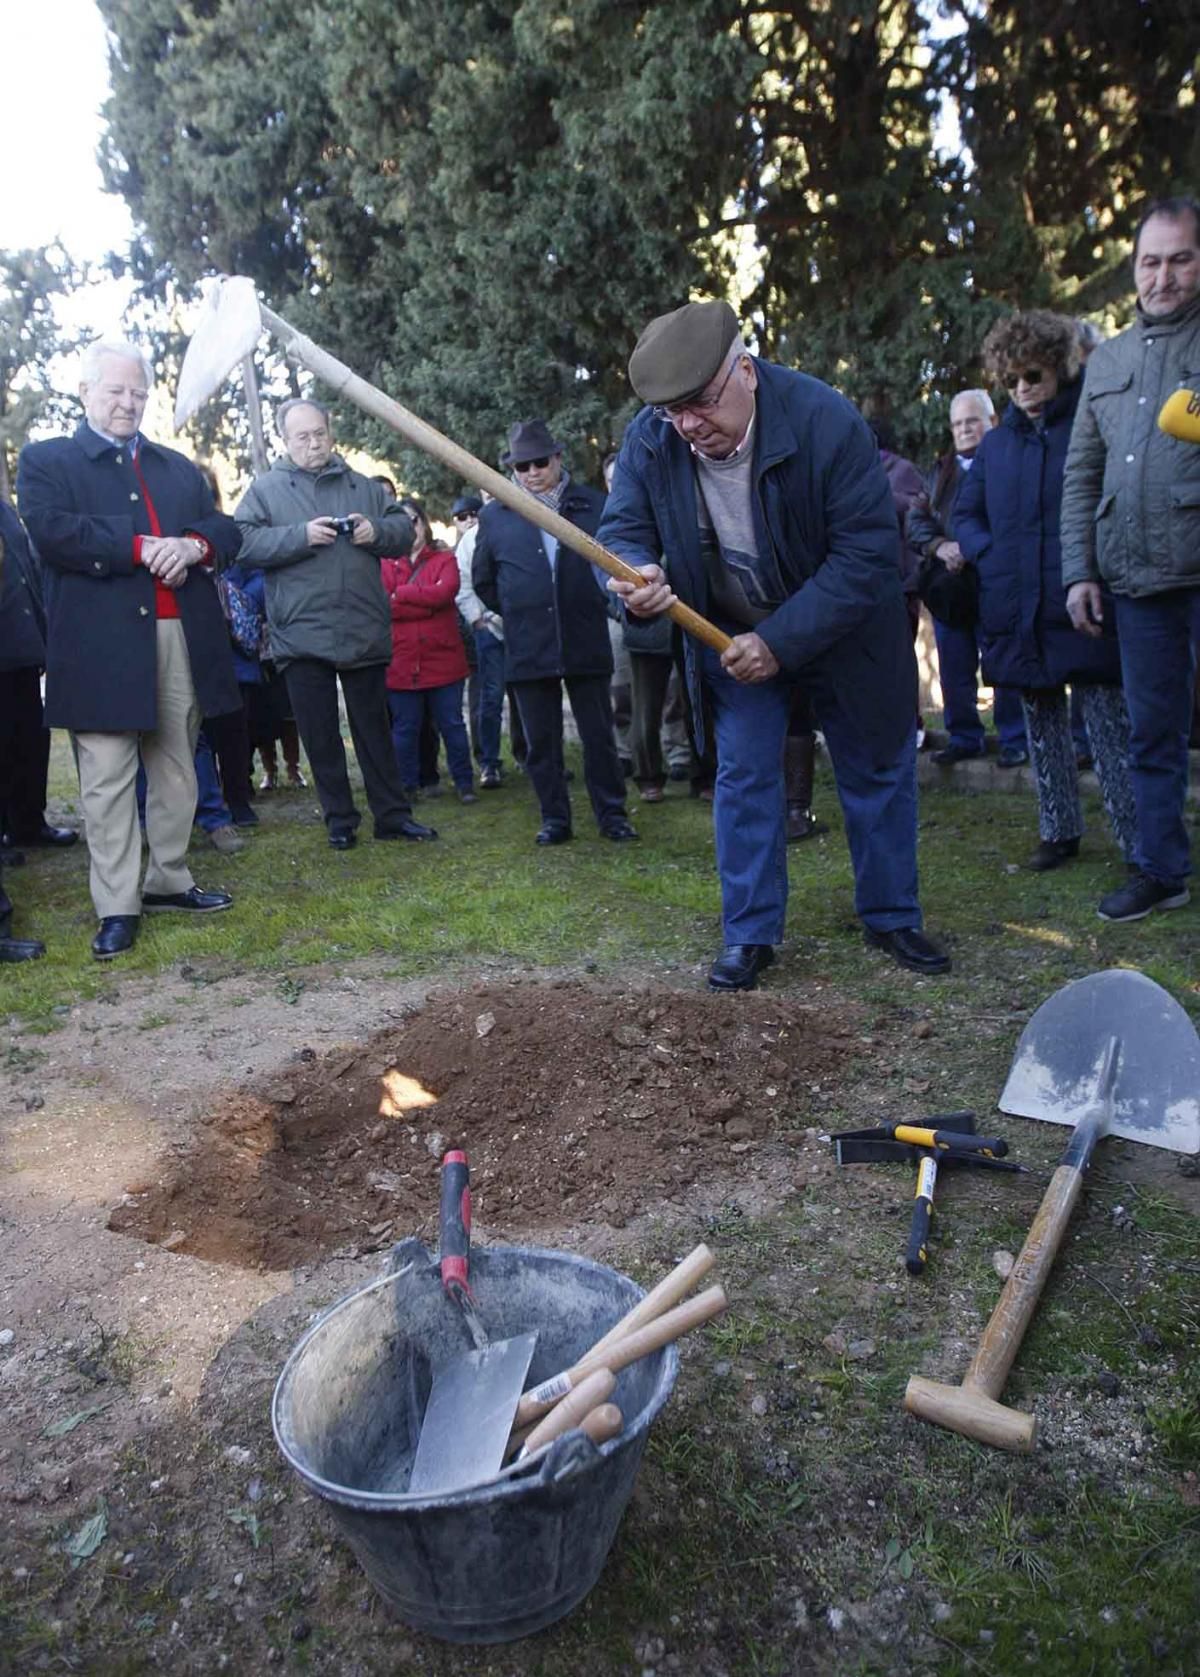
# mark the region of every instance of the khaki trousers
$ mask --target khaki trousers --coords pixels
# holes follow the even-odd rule
[[[90,889],[97,917],[135,916],[141,913],[139,882],[141,851],[136,793],[139,747],[147,778],[146,825],[149,856],[143,889],[150,892],[169,894],[189,891],[195,883],[185,860],[198,796],[193,754],[201,719],[194,688],[182,622],[175,618],[157,622],[157,727],[153,732],[75,733],[74,738],[90,862]]]

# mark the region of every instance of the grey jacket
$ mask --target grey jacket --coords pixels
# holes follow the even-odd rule
[[[238,559],[249,568],[263,569],[271,656],[281,668],[298,658],[313,658],[347,669],[389,662],[392,654],[391,615],[380,575],[379,558],[407,554],[414,538],[410,520],[377,484],[355,472],[335,453],[319,473],[308,472],[284,458],[250,486],[234,513],[244,541]],[[359,511],[374,523],[378,539],[372,546],[356,546],[340,534],[332,545],[315,549],[308,544],[306,524],[319,516],[340,517]]]
[[[1174,322],[1155,323],[1140,316],[1135,326],[1098,347],[1090,358],[1067,457],[1061,516],[1064,585],[1102,579],[1116,594],[1139,597],[1182,587],[1200,587],[1200,446],[1171,438],[1157,428],[1157,417],[1166,399],[1179,388],[1200,386],[1200,299],[1196,299]]]

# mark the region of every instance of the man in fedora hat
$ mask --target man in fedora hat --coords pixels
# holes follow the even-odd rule
[[[609,688],[613,670],[606,597],[595,571],[583,558],[518,513],[493,500],[480,514],[473,563],[473,588],[485,607],[503,619],[506,679],[517,700],[528,743],[526,768],[540,803],[542,824],[535,841],[541,845],[560,845],[574,836],[563,752],[562,689],[565,685],[583,748],[585,780],[600,833],[617,843],[638,838],[625,813],[625,784],[616,748]],[[519,486],[588,534],[595,535],[605,500],[599,492],[573,481],[563,466],[562,448],[542,419],[516,422],[501,460]]]
[[[644,584],[609,583],[635,616],[656,616],[678,598],[712,618],[733,640],[721,656],[687,637],[684,654],[695,716],[702,717],[701,686],[711,701],[718,756],[714,814],[725,946],[709,971],[715,989],[751,989],[783,936],[787,889],[784,744],[794,688],[808,697],[829,751],[843,810],[865,940],[919,973],[944,972],[950,961],[922,936],[916,868],[916,666],[900,584],[896,513],[874,439],[853,406],[819,380],[758,360],[741,343],[735,311],[725,302],[692,303],[652,321],[638,340],[629,365],[630,381],[646,405],[626,430],[599,540],[644,571]]]

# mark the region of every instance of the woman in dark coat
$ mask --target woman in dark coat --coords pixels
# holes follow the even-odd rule
[[[421,728],[427,713],[445,742],[447,759],[461,802],[476,803],[469,741],[463,717],[463,695],[468,666],[455,603],[460,580],[454,551],[434,539],[425,511],[417,501],[405,500],[401,504],[413,523],[414,541],[408,556],[381,559],[381,577],[391,610],[393,654],[387,672],[388,703],[392,721],[392,737],[402,781],[410,791],[418,786]]]
[[[1045,311],[1027,311],[997,321],[983,344],[985,368],[1012,397],[1001,424],[984,437],[954,505],[954,534],[966,559],[977,567],[980,583],[979,634],[983,675],[992,684],[1019,688],[1025,713],[1039,806],[1040,843],[1028,864],[1038,872],[1056,868],[1078,854],[1083,821],[1065,683],[1077,692],[1105,805],[1115,835],[1128,860],[1132,854],[1136,814],[1127,770],[1129,723],[1121,686],[1116,639],[1082,637],[1070,624],[1062,581],[1059,522],[1065,460],[1081,384],[1077,334],[1071,321]]]

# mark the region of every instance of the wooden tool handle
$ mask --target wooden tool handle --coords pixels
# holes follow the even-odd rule
[[[595,1444],[599,1445],[618,1435],[623,1430],[623,1416],[619,1407],[612,1403],[604,1403],[593,1409],[580,1423],[580,1428]]]
[[[993,1398],[998,1398],[1034,1312],[1082,1187],[1082,1172],[1075,1165],[1063,1163],[1056,1169],[1029,1233],[989,1321],[963,1383]]]
[[[526,1439],[521,1454],[522,1458],[579,1424],[592,1410],[606,1402],[615,1387],[616,1377],[611,1369],[603,1366],[587,1376],[534,1427]]]
[[[524,1394],[518,1404],[514,1419],[514,1430],[526,1427],[546,1413],[596,1367],[607,1367],[615,1372],[672,1342],[684,1333],[722,1313],[729,1303],[721,1285],[714,1286],[599,1351],[590,1351],[570,1369]]]
[[[639,584],[644,581],[641,572],[602,546],[596,540],[487,465],[355,373],[268,308],[260,304],[262,322],[286,343],[289,356],[317,374],[322,380],[472,484],[484,488],[499,501],[556,537],[558,541],[614,577]],[[720,653],[731,645],[730,637],[682,602],[676,602],[666,613],[685,630]]]
[[[595,1355],[678,1304],[715,1265],[715,1257],[707,1245],[701,1243],[661,1281],[602,1338],[593,1346],[589,1355]]]

